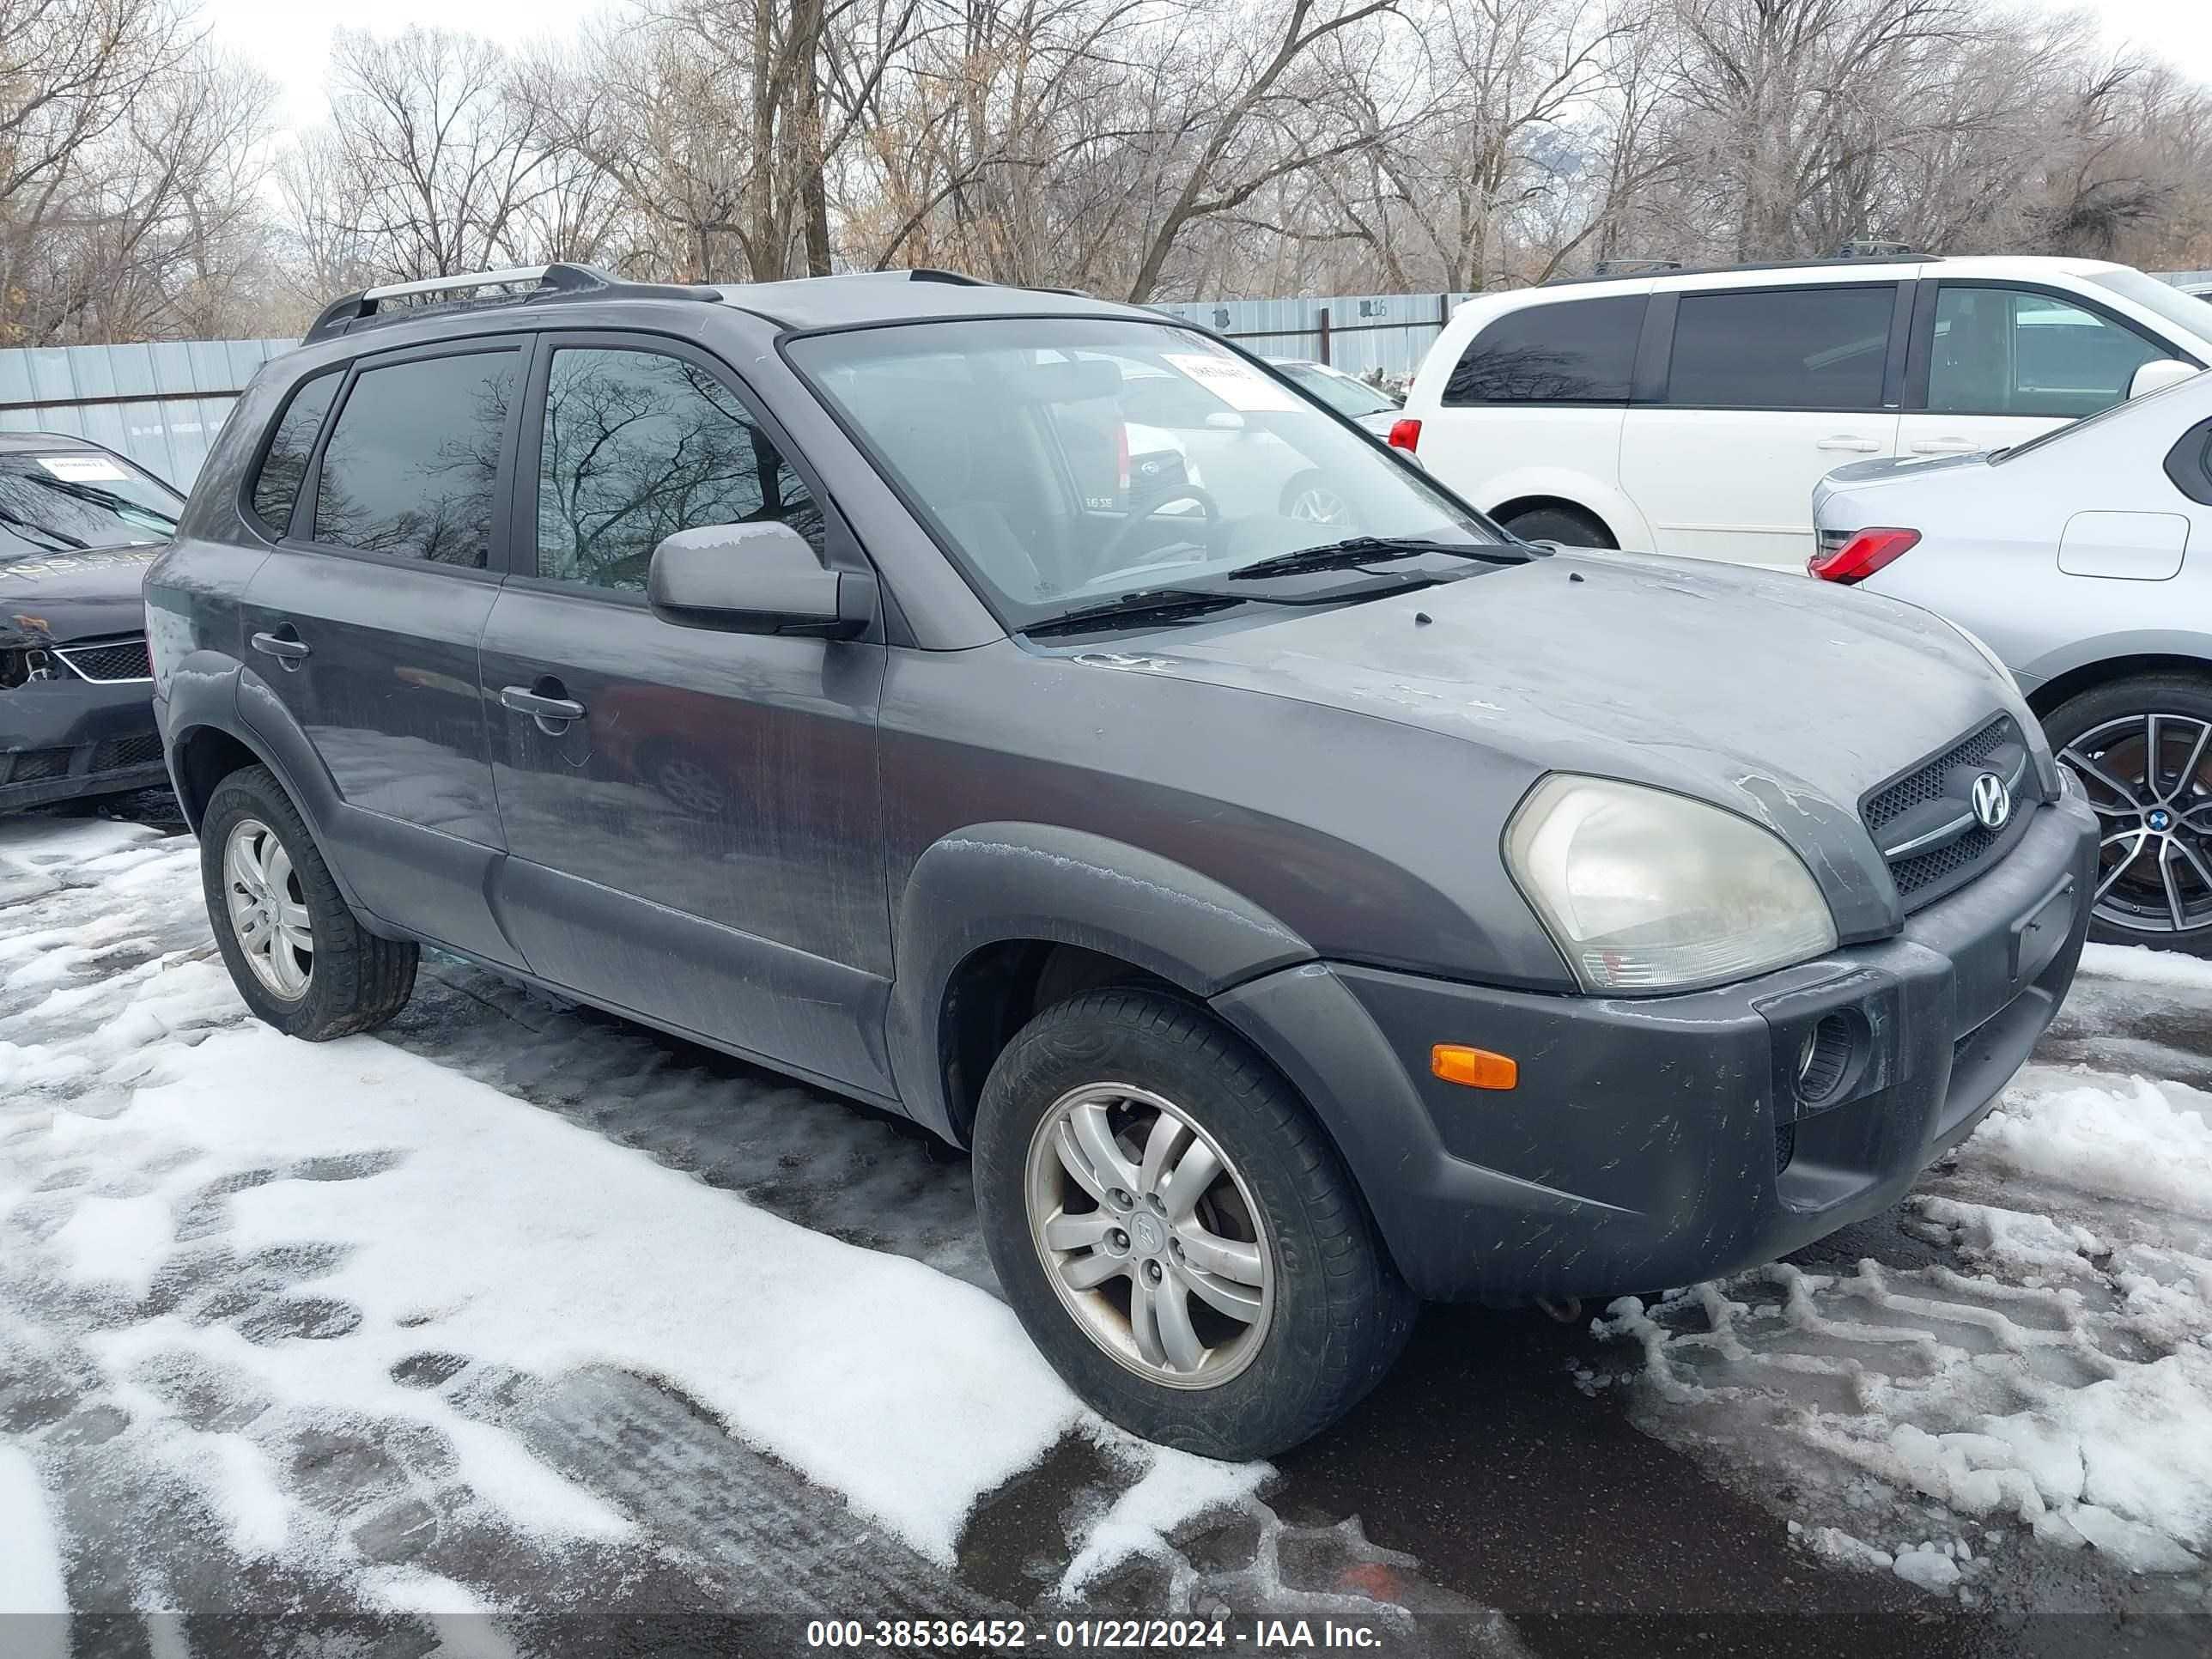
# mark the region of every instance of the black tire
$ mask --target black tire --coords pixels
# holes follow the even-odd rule
[[[258,764],[229,774],[214,788],[200,825],[203,887],[217,945],[239,992],[258,1018],[290,1036],[318,1042],[365,1031],[386,1023],[407,1003],[413,988],[420,954],[415,943],[388,940],[364,930],[346,903],[302,818],[272,773]],[[312,967],[303,994],[295,1000],[275,995],[250,966],[229,915],[226,895],[225,851],[232,830],[245,819],[257,820],[272,831],[289,857],[300,897],[307,910],[313,944]]]
[[[1550,541],[1566,546],[1607,550],[1617,550],[1618,543],[1601,521],[1593,516],[1573,508],[1563,507],[1540,507],[1526,509],[1502,520],[1504,526],[1524,541]]]
[[[2104,684],[2070,698],[2051,713],[2043,722],[2053,751],[2061,752],[2115,723],[2156,713],[2181,722],[2161,737],[2166,781],[2175,783],[2186,749],[2193,744],[2197,722],[2212,726],[2212,677],[2178,672],[2136,675]],[[2212,948],[2212,896],[2185,858],[2174,862],[2185,916],[2193,925],[2177,931],[2170,926],[2130,926],[2118,919],[2124,908],[2112,896],[2100,903],[2093,919],[2090,937],[2100,942],[2148,945],[2197,951]],[[2112,752],[2114,769],[2129,773],[2119,781],[2139,786],[2139,745],[2130,747],[2124,739]],[[2119,805],[2117,795],[2101,781],[2075,765],[2094,804],[2110,809]],[[2134,815],[2100,812],[2100,829],[2108,835],[2143,821]],[[2204,863],[2212,866],[2212,835],[2190,837]],[[2208,744],[2195,775],[2197,780],[2212,779],[2212,744]],[[2212,810],[2190,815],[2196,823],[2212,826]],[[2136,913],[2142,921],[2156,921],[2139,906]],[[2176,799],[2191,785],[2180,779]],[[2127,897],[2130,890],[2123,887],[2115,896]],[[2212,809],[2212,793],[2204,802]]]
[[[1004,1291],[1039,1350],[1078,1394],[1106,1417],[1146,1438],[1204,1455],[1236,1460],[1271,1455],[1301,1443],[1337,1419],[1387,1375],[1406,1343],[1418,1305],[1382,1248],[1349,1172],[1304,1105],[1247,1045],[1206,1012],[1157,991],[1110,988],[1086,993],[1042,1012],[1016,1035],[993,1066],[981,1094],[975,1133],[975,1183],[985,1239]],[[1209,1389],[1182,1389],[1150,1380],[1104,1351],[1063,1304],[1032,1236],[1025,1197],[1029,1152],[1040,1125],[1071,1090],[1106,1080],[1149,1090],[1177,1103],[1218,1146],[1250,1193],[1272,1246],[1272,1312],[1244,1369]]]

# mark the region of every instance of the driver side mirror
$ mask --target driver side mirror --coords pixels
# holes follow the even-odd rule
[[[2133,374],[2127,396],[2132,399],[2193,378],[2202,371],[2191,364],[2174,359],[2161,359],[2142,364]]]
[[[874,581],[868,574],[826,569],[805,538],[783,522],[766,521],[696,527],[671,535],[656,546],[650,562],[647,594],[653,614],[672,624],[745,634],[800,635],[843,640],[864,632],[875,611]]]

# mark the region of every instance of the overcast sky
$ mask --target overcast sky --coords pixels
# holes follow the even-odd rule
[[[583,17],[603,8],[607,0],[385,0],[370,12],[332,0],[208,0],[217,36],[257,60],[285,88],[285,118],[289,125],[309,125],[320,118],[325,107],[322,83],[331,31],[339,22],[368,23],[381,34],[417,22],[468,31],[511,45],[540,35],[569,36]],[[2208,82],[2212,82],[2212,0],[2092,0],[2087,9],[2101,16],[2109,40],[2134,41],[2154,50]],[[2057,9],[2067,0],[2039,0]]]

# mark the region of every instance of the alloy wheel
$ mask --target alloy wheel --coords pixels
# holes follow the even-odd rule
[[[2057,757],[2076,775],[2100,822],[2100,842],[2095,897],[2097,919],[2116,928],[2148,934],[2182,934],[2212,925],[2212,781],[2208,781],[2208,760],[2212,760],[2212,721],[2178,714],[2147,712],[2107,720],[2079,735]]]
[[[312,977],[313,961],[313,929],[303,892],[289,854],[274,831],[258,818],[244,817],[233,825],[226,840],[222,864],[225,901],[231,927],[249,969],[266,990],[283,1000],[295,1002],[305,995]]]
[[[1298,491],[1290,501],[1286,516],[1294,520],[1329,526],[1351,524],[1352,517],[1349,504],[1337,491],[1322,485],[1313,485]]]
[[[1121,1083],[1097,1083],[1070,1091],[1045,1113],[1030,1140],[1024,1192],[1033,1244],[1061,1302],[1092,1342],[1126,1367],[1157,1384],[1194,1389],[1218,1387],[1247,1369],[1263,1344],[1273,1311],[1276,1264],[1266,1224],[1243,1180],[1216,1143],[1181,1107],[1151,1091]]]

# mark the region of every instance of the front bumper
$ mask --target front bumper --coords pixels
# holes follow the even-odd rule
[[[1285,1068],[1334,1133],[1401,1269],[1421,1297],[1442,1300],[1602,1295],[1672,1287],[1773,1259],[1899,1200],[1929,1163],[1969,1134],[2034,1046],[2071,984],[2089,919],[2097,827],[2087,805],[2073,792],[2039,809],[2027,833],[2002,861],[1952,896],[1910,916],[1899,934],[1726,988],[1664,998],[1607,999],[1502,991],[1353,966],[1310,963],[1231,989],[1214,1006]],[[1797,1099],[1794,1067],[1802,1038],[1829,1015],[1853,1034],[1855,1060],[1833,1095],[1810,1109]],[[1515,1057],[1518,1086],[1493,1093],[1445,1084],[1430,1075],[1428,1053],[1435,1042],[1470,1043]]]
[[[125,792],[166,784],[167,777],[151,707],[151,684],[143,681],[100,682],[56,678],[0,690],[0,813],[83,796]]]

